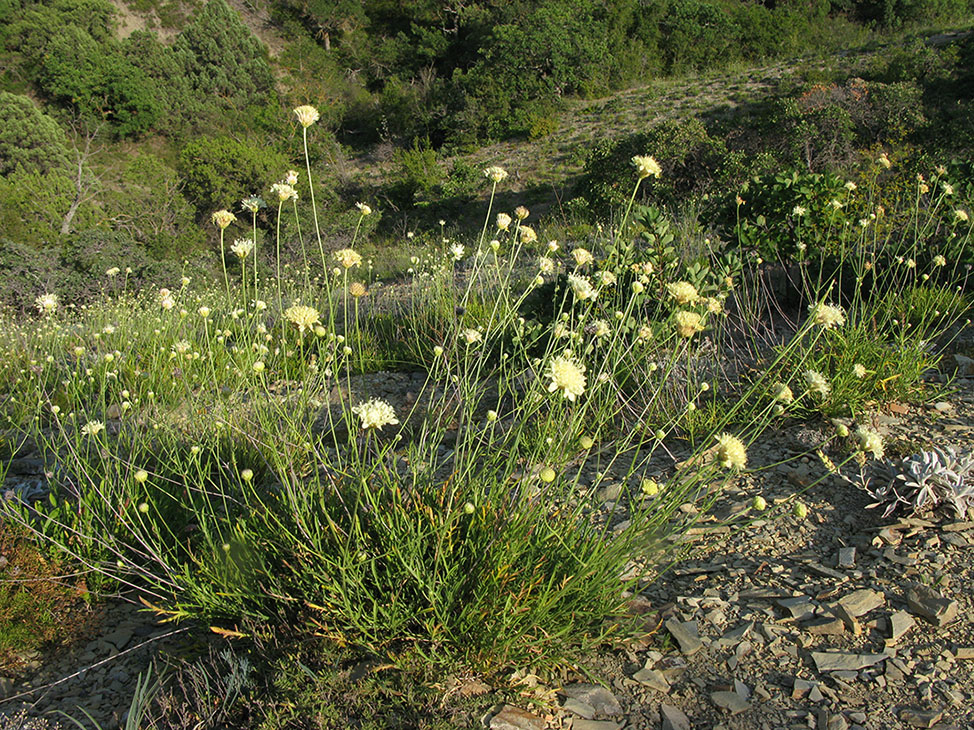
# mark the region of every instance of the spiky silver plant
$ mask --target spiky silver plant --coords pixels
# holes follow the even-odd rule
[[[866,509],[884,508],[883,516],[887,517],[899,507],[907,508],[913,513],[919,513],[926,509],[931,510],[942,504],[949,505],[959,519],[963,519],[974,506],[974,482],[970,479],[974,468],[974,454],[958,455],[953,447],[935,447],[905,458],[899,464],[888,458],[875,463],[872,475],[853,482],[868,493],[875,501],[868,505]]]

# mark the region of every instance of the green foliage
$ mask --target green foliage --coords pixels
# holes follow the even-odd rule
[[[162,112],[156,88],[149,77],[126,58],[114,44],[99,44],[87,33],[79,28],[68,27],[47,44],[38,82],[45,93],[68,106],[81,118],[109,121],[118,136],[138,135],[146,132],[156,121]]]
[[[0,175],[6,175],[16,171],[27,172],[45,172],[50,169],[67,167],[69,159],[69,149],[67,137],[54,119],[40,111],[29,98],[0,91]]]
[[[0,302],[15,311],[29,309],[37,296],[56,289],[59,279],[58,260],[54,249],[41,249],[5,238],[0,238]]]
[[[33,653],[53,643],[68,643],[83,626],[78,606],[86,592],[83,581],[64,579],[61,575],[64,565],[61,560],[53,560],[43,554],[28,531],[6,520],[0,520],[0,553],[4,558],[0,571],[0,668],[7,672],[19,670],[24,654]]]
[[[68,170],[51,170],[47,173],[31,172],[16,172],[0,178],[0,228],[7,237],[18,242],[35,246],[55,244],[59,239],[62,221],[77,194],[75,182],[70,176]],[[105,227],[108,223],[97,200],[86,200],[80,206],[73,220],[73,229],[80,230]]]
[[[154,258],[176,260],[183,259],[199,251],[205,239],[205,234],[195,223],[195,211],[183,194],[181,181],[175,170],[150,153],[144,152],[128,160],[119,172],[117,183],[105,197],[105,207],[110,212],[115,230],[125,232]]]
[[[431,198],[431,194],[445,178],[445,172],[438,162],[436,152],[431,147],[428,139],[422,140],[414,139],[411,148],[397,150],[394,157],[395,170],[392,182],[392,197],[401,206],[411,207],[416,204],[428,204]]]
[[[289,166],[288,160],[275,150],[250,141],[225,136],[221,137],[202,136],[188,143],[180,153],[177,169],[184,183],[183,191],[186,197],[195,207],[200,216],[206,217],[216,210],[224,208],[239,211],[239,202],[246,197],[264,190],[270,181],[277,180]]]
[[[601,211],[616,209],[627,203],[632,192],[634,168],[631,161],[633,156],[651,154],[658,160],[664,171],[659,179],[651,178],[642,188],[641,199],[658,205],[695,192],[703,192],[717,179],[731,179],[736,171],[726,156],[726,149],[723,142],[710,136],[700,120],[692,119],[685,122],[665,121],[646,132],[629,135],[618,140],[597,143],[589,154],[575,192],[587,202],[590,210]]]
[[[766,133],[766,145],[790,164],[801,163],[809,170],[819,171],[833,170],[851,163],[857,149],[877,144],[896,145],[921,128],[926,121],[923,112],[921,89],[913,82],[898,82],[887,84],[852,78],[842,84],[821,84],[811,85],[798,94],[776,102]]]
[[[835,231],[841,230],[846,221],[853,219],[853,214],[836,207],[833,200],[844,206],[852,197],[845,187],[845,180],[834,174],[810,173],[795,170],[752,178],[743,185],[739,194],[744,203],[738,204],[738,194],[724,196],[717,219],[734,232],[734,237],[741,247],[757,252],[760,256],[769,260],[790,260],[799,256],[799,246],[810,257],[836,252],[826,250],[829,243],[835,241]]]
[[[210,0],[196,15],[193,20],[176,38],[173,45],[173,53],[183,71],[183,78],[195,103],[183,113],[193,113],[197,107],[211,105],[217,100],[224,108],[239,109],[251,103],[268,103],[273,97],[273,77],[267,62],[266,51],[241,20],[239,14],[228,6],[224,0]]]

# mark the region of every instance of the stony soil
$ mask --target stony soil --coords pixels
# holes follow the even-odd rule
[[[711,513],[681,538],[688,550],[663,576],[648,583],[631,605],[644,619],[648,636],[625,647],[608,648],[591,658],[586,667],[604,687],[573,681],[555,687],[526,678],[525,692],[547,700],[547,713],[522,697],[485,715],[480,724],[493,730],[529,730],[754,729],[880,730],[905,727],[974,728],[974,620],[971,613],[973,523],[943,512],[903,519],[865,510],[870,497],[825,470],[813,450],[833,429],[797,424],[769,434],[749,451],[749,473],[723,492]],[[100,632],[66,651],[31,657],[21,675],[0,680],[0,728],[55,727],[55,719],[26,719],[56,708],[78,716],[86,709],[106,728],[116,726],[127,709],[137,677],[161,651],[177,655],[198,650],[198,635],[158,622],[139,606],[122,601],[106,606]],[[868,419],[882,432],[889,452],[908,454],[931,444],[970,448],[974,441],[974,378],[957,378],[951,391],[928,405],[895,406]],[[362,393],[407,401],[422,383],[418,375],[383,374],[360,384]],[[790,513],[796,495],[810,508],[803,521]],[[745,509],[759,493],[770,508],[761,515]]]

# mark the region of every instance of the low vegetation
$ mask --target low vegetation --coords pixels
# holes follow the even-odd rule
[[[167,287],[135,289],[123,253],[89,283],[98,290],[90,305],[66,307],[53,289],[34,298],[31,318],[5,313],[0,330],[0,403],[9,445],[38,452],[48,476],[46,495],[12,491],[4,502],[4,519],[33,534],[40,549],[76,565],[91,592],[130,592],[158,614],[258,647],[275,646],[279,672],[303,671],[300,656],[315,644],[373,660],[430,682],[451,672],[498,679],[517,669],[547,672],[631,631],[625,597],[664,562],[675,537],[691,527],[713,496],[748,467],[748,448],[768,428],[793,418],[860,417],[867,407],[923,393],[925,373],[937,365],[941,349],[967,320],[966,265],[971,240],[970,202],[946,166],[909,178],[886,153],[877,153],[840,186],[829,176],[755,181],[735,194],[733,236],[713,239],[700,226],[681,232],[663,210],[635,202],[669,185],[670,160],[639,153],[627,160],[629,194],[609,224],[571,242],[550,239],[524,206],[500,208],[508,172],[496,165],[482,171],[491,191],[479,234],[461,240],[448,235],[413,259],[403,283],[378,282],[360,250],[376,212],[365,202],[354,207],[349,245],[336,250],[320,233],[308,135],[321,117],[313,106],[293,110],[302,132],[303,172],[280,170],[281,182],[263,184],[272,203],[250,195],[239,217],[225,208],[209,216],[219,236],[219,277],[213,282],[174,278]],[[253,726],[278,727],[297,691],[286,677],[272,690],[287,703],[247,704],[239,661],[225,713],[248,712]],[[847,455],[833,470],[884,453],[880,436],[862,422],[835,429]],[[403,393],[380,389],[378,370],[416,374],[418,385]],[[257,216],[269,215],[274,236],[260,235]],[[169,690],[143,697],[183,703]],[[797,498],[776,508],[805,510]]]

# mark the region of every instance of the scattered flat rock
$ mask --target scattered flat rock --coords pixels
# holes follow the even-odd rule
[[[875,609],[885,605],[886,599],[884,595],[876,591],[868,589],[860,589],[847,594],[841,597],[837,602],[852,616],[857,618]]]
[[[844,547],[840,548],[837,563],[839,567],[849,569],[854,568],[856,561],[856,547]]]
[[[901,721],[911,726],[921,728],[930,728],[939,722],[943,714],[943,711],[927,711],[910,709],[906,709],[900,713],[900,717]]]
[[[844,633],[845,629],[845,625],[842,619],[838,617],[828,616],[823,616],[804,623],[800,626],[803,630],[812,635],[838,635]]]
[[[622,725],[612,721],[599,721],[587,719],[575,719],[572,725],[573,730],[621,730]]]
[[[573,714],[586,719],[593,719],[596,714],[594,708],[587,703],[577,699],[569,697],[562,705],[563,709]]]
[[[677,707],[665,704],[660,704],[660,711],[662,718],[661,730],[694,730],[687,716]]]
[[[690,621],[685,623],[681,622],[674,618],[671,618],[666,621],[665,625],[667,629],[680,646],[681,652],[687,656],[692,656],[702,649],[703,645],[697,635],[695,621]]]
[[[890,617],[890,635],[888,643],[892,644],[896,643],[914,626],[915,622],[912,616],[906,611],[896,611]]]
[[[730,691],[719,691],[711,693],[711,700],[719,707],[735,715],[747,710],[749,706],[749,702],[737,693]]]
[[[717,643],[722,646],[734,646],[744,639],[750,632],[754,626],[754,622],[750,621],[735,628],[721,636]]]
[[[633,679],[642,684],[661,693],[666,694],[670,691],[670,683],[662,673],[654,669],[648,668],[643,668],[633,674]]]
[[[543,718],[511,705],[505,705],[500,712],[491,718],[489,726],[491,730],[544,730],[546,723]]]
[[[593,708],[598,715],[613,716],[621,716],[623,712],[620,704],[614,694],[605,688],[599,685],[584,683],[576,683],[562,687],[562,694],[569,698],[577,699]]]
[[[947,599],[939,592],[929,587],[915,583],[907,592],[906,596],[907,606],[910,613],[923,618],[938,627],[944,626],[954,620],[957,616],[959,607],[957,602]]]
[[[858,671],[864,668],[880,663],[888,658],[888,654],[858,654],[843,652],[812,652],[811,656],[818,670],[822,672],[845,671]]]

